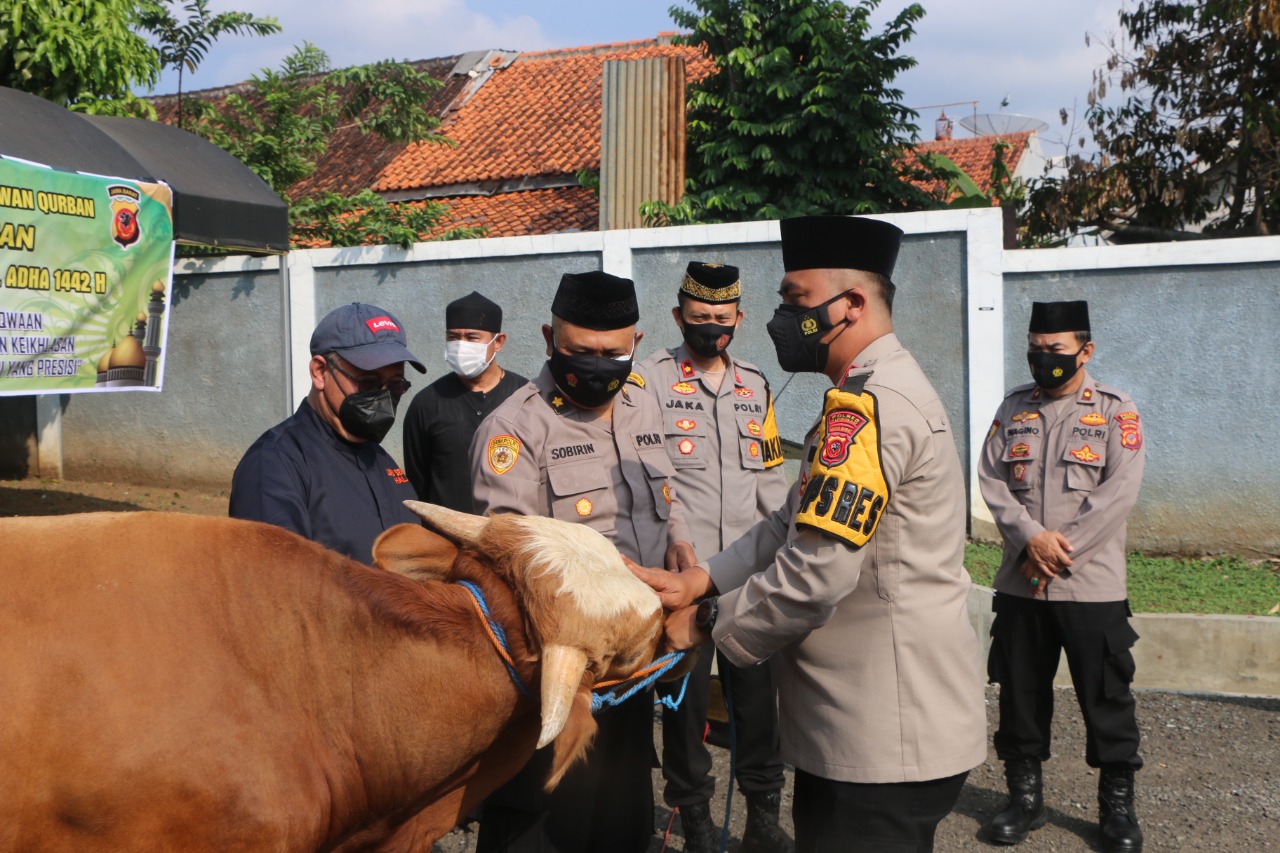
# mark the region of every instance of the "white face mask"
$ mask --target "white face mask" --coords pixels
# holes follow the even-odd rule
[[[479,375],[489,366],[496,354],[492,356],[487,355],[489,346],[492,342],[481,343],[458,340],[446,341],[445,352],[445,360],[454,373],[463,378],[473,378]]]

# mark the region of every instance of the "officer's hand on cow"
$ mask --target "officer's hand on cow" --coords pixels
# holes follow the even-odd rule
[[[691,544],[681,541],[671,542],[666,550],[664,559],[666,571],[673,572],[683,572],[696,566],[697,560],[694,550]]]
[[[624,562],[633,574],[652,588],[658,594],[664,608],[669,611],[675,611],[687,608],[695,601],[713,591],[714,587],[706,571],[696,566],[678,573],[655,568],[643,567],[624,557]]]
[[[694,648],[710,640],[710,637],[697,626],[695,619],[697,606],[689,606],[672,612],[667,615],[665,623],[665,635],[668,647],[672,650],[680,651]]]

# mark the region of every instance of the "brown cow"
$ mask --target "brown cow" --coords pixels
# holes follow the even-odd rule
[[[554,741],[553,784],[584,750],[595,730],[589,707],[591,681],[627,675],[652,658],[662,630],[658,599],[627,571],[612,544],[583,525],[505,515],[486,520],[423,504],[410,505],[451,539],[408,524],[392,528],[375,545],[377,568],[369,568],[273,526],[236,520],[166,514],[108,514],[0,520],[0,851],[422,851],[525,763],[536,746]],[[535,698],[520,695],[485,632],[468,593],[456,579],[478,584],[507,637],[517,671]]]

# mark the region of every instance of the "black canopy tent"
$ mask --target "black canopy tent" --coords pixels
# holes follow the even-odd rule
[[[131,118],[92,116],[74,113],[39,97],[0,86],[0,153],[57,168],[124,178],[163,180],[174,192],[174,232],[177,242],[257,252],[284,253],[288,248],[288,206],[268,185],[236,158],[200,137],[161,123]]]
[[[92,116],[76,113],[34,95],[0,86],[0,153],[54,168],[120,178],[164,181],[173,191],[174,238],[177,242],[250,252],[286,255],[289,248],[288,204],[241,161],[209,142],[180,129],[142,119]],[[45,420],[54,425],[60,418],[56,394],[36,398],[56,401],[41,415],[37,401],[38,458],[44,459],[46,435],[59,434],[51,443],[58,448],[48,454],[57,460],[46,471],[44,462],[38,466],[43,475],[61,477],[60,426],[46,430]],[[283,256],[279,264],[282,299],[283,340],[291,340],[289,264]],[[292,359],[287,346],[284,355],[284,414],[293,412]]]

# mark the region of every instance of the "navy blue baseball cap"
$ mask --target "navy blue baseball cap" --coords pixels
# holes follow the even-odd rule
[[[389,312],[377,306],[356,302],[336,309],[324,317],[313,332],[310,342],[310,351],[313,356],[334,353],[361,370],[372,371],[397,362],[407,362],[420,373],[425,373],[425,367],[407,348],[407,338],[399,321]]]

